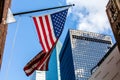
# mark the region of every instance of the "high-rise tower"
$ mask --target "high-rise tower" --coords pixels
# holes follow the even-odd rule
[[[91,70],[101,59],[109,49],[111,46],[111,37],[106,35],[99,34],[91,32],[89,32],[78,30],[69,30],[68,34],[67,35],[64,43],[60,53],[60,68],[61,80],[88,80],[91,75]]]

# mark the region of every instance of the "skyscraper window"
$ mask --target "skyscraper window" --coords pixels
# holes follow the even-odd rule
[[[60,64],[61,76],[61,80],[88,80],[91,75],[91,74],[90,70],[97,64],[106,53],[109,49],[107,48],[110,47],[111,43],[111,37],[109,36],[95,33],[82,31],[78,30],[69,30],[68,34],[67,35],[61,51],[60,54]],[[68,75],[69,72],[70,72],[72,73]]]

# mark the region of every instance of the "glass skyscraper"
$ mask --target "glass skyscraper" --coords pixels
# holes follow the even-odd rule
[[[58,41],[55,48],[54,49],[50,58],[48,71],[40,71],[36,70],[31,77],[31,79],[29,80],[60,80],[60,72],[59,59],[59,55],[62,45],[59,41]]]
[[[91,70],[99,61],[104,56],[111,46],[111,37],[106,35],[99,34],[91,32],[89,32],[78,30],[69,30],[64,43],[62,49],[60,53],[60,66],[61,80],[88,80],[91,75]]]

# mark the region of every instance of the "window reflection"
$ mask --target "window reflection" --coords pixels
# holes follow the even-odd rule
[[[108,47],[110,44],[109,40],[107,43],[107,41],[95,38],[84,37],[82,36],[83,37],[73,35],[72,38],[73,36],[72,43],[73,47],[72,48],[73,57],[75,72],[76,80],[88,80],[88,78],[89,78],[91,74],[90,71],[93,67],[94,66],[98,63],[99,59],[100,61],[101,59],[105,54],[108,50]]]

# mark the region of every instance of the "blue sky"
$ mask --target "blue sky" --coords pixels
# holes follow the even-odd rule
[[[30,80],[30,77],[27,77],[24,72],[23,69],[23,68],[29,60],[31,60],[40,50],[41,52],[41,46],[38,39],[34,24],[32,19],[31,16],[35,16],[42,15],[44,14],[54,12],[52,11],[48,11],[44,12],[40,12],[24,15],[19,16],[15,16],[16,22],[8,25],[8,29],[4,52],[3,59],[2,67],[0,73],[0,79],[3,80]],[[60,41],[63,42],[67,33],[68,29],[76,29],[83,30],[87,31],[100,33],[102,34],[106,34],[111,36],[114,41],[113,37],[112,30],[111,32],[110,26],[108,21],[107,16],[105,12],[105,7],[108,1],[109,0],[18,0],[12,0],[11,7],[12,12],[14,13],[28,11],[46,8],[48,8],[65,5],[68,4],[75,4],[75,6],[69,9],[69,11],[64,29],[62,34],[60,38]]]

